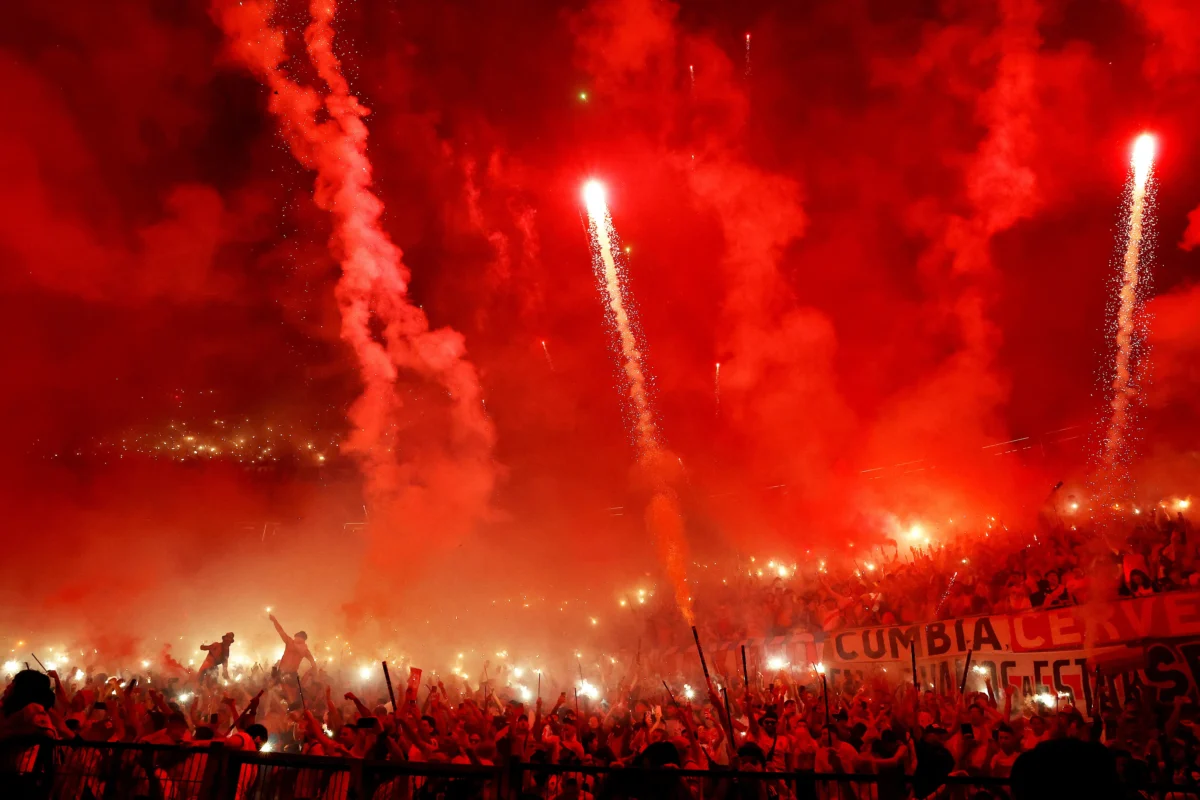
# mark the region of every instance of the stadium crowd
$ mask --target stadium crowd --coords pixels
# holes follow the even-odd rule
[[[773,561],[745,561],[730,578],[697,592],[697,619],[707,626],[706,635],[721,642],[783,635],[796,630],[831,631],[847,628],[910,624],[988,614],[1002,614],[1086,603],[1089,599],[1143,596],[1200,584],[1200,544],[1184,511],[1188,501],[1176,501],[1168,512],[1166,502],[1101,526],[1073,517],[1055,518],[1053,523],[1027,533],[1010,532],[993,520],[990,528],[940,537],[933,543],[919,527],[885,543],[846,559],[822,561],[799,566]],[[642,612],[649,640],[663,646],[688,644],[673,603],[665,596],[648,598]]]
[[[230,634],[202,648],[208,655],[199,670],[168,676],[22,670],[11,677],[4,693],[0,740],[32,735],[89,742],[133,742],[302,753],[383,762],[493,765],[508,762],[612,766],[675,766],[687,769],[834,773],[905,776],[895,795],[882,783],[857,797],[944,797],[947,775],[1011,779],[1017,788],[1023,759],[1032,771],[1046,752],[1070,760],[1073,747],[1088,748],[1089,774],[1123,796],[1139,796],[1133,786],[1170,782],[1179,798],[1200,796],[1200,713],[1189,696],[1162,706],[1151,690],[1133,690],[1118,699],[1110,682],[1099,679],[1093,708],[1015,706],[988,682],[984,691],[959,694],[952,685],[919,694],[903,674],[840,675],[825,684],[824,675],[782,669],[755,681],[728,680],[724,688],[680,686],[677,676],[656,675],[638,659],[622,676],[610,671],[586,692],[543,698],[517,688],[502,665],[487,678],[422,681],[420,669],[387,682],[372,679],[359,697],[310,653],[305,632],[291,633],[270,617],[285,648],[278,664],[253,667],[229,681]],[[1009,537],[976,536],[938,546],[880,549],[840,568],[792,571],[767,583],[753,573],[703,599],[712,635],[726,642],[809,627],[819,629],[912,622],[1083,602],[1100,591],[1116,599],[1194,585],[1198,553],[1185,515],[1147,514],[1117,541],[1068,524],[1051,526],[1014,551]],[[604,782],[592,776],[529,773],[524,788],[530,797],[571,800],[604,793]],[[760,797],[795,796],[796,783],[762,783]],[[650,607],[640,618],[652,632],[670,613]],[[433,792],[432,783],[407,783],[409,793]],[[1010,789],[993,787],[971,797],[1004,796]]]

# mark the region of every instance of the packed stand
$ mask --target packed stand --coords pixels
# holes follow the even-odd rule
[[[874,674],[861,683],[848,674],[825,685],[822,675],[799,680],[789,669],[750,684],[727,678],[725,689],[696,692],[640,672],[638,665],[593,697],[559,693],[553,703],[538,698],[527,704],[514,695],[502,665],[488,683],[422,681],[416,669],[393,689],[376,679],[368,697],[344,691],[310,656],[304,636],[280,632],[286,643],[284,658],[271,669],[253,669],[236,683],[225,679],[230,635],[208,648],[210,657],[197,675],[159,685],[152,674],[126,680],[100,674],[64,681],[53,671],[22,670],[5,688],[0,738],[25,742],[29,736],[93,744],[123,742],[204,748],[216,743],[240,751],[277,751],[391,764],[495,765],[509,763],[559,765],[567,771],[523,773],[523,793],[545,800],[613,796],[620,772],[602,776],[569,772],[573,767],[674,767],[692,770],[802,774],[763,785],[764,796],[830,796],[830,784],[815,783],[813,772],[873,777],[874,785],[837,778],[843,797],[934,797],[950,776],[1020,780],[1020,755],[1041,746],[1090,748],[1088,757],[1131,786],[1166,781],[1200,797],[1200,740],[1196,737],[1197,707],[1183,697],[1166,709],[1135,693],[1119,706],[1103,680],[1087,719],[1079,708],[1014,708],[987,683],[985,692],[917,692],[906,675]],[[374,796],[432,796],[439,785],[435,779],[393,776],[374,789]],[[187,770],[190,757],[180,757],[148,771],[142,780],[167,798],[165,787],[184,784],[171,770]],[[975,798],[1007,796],[1006,786],[992,786],[969,795]],[[695,783],[684,794],[700,796]]]

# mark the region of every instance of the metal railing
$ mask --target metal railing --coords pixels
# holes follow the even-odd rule
[[[498,766],[415,762],[391,762],[234,750],[220,744],[185,746],[41,740],[0,742],[0,798],[7,800],[272,800],[514,800],[538,796],[544,800],[581,800],[591,794],[597,800],[664,798],[671,800],[763,800],[772,796],[800,800],[903,800],[935,794],[941,800],[970,800],[1011,798],[1009,781],[999,778],[955,776],[928,783],[904,773],[880,774],[736,772],[714,766],[711,770],[590,766],[509,762]],[[1147,787],[1146,798],[1191,797],[1183,787]]]

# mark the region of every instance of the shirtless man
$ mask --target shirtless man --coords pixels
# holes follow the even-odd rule
[[[201,650],[207,651],[207,655],[200,669],[200,676],[202,680],[210,672],[220,667],[224,678],[228,679],[228,663],[230,652],[230,648],[234,640],[234,634],[230,632],[225,634],[219,642],[200,646]]]
[[[299,669],[305,658],[311,663],[312,667],[316,667],[316,663],[307,645],[307,634],[303,631],[298,632],[293,636],[289,636],[273,614],[268,617],[274,625],[285,645],[285,649],[278,665],[278,669],[281,679],[289,674],[298,677]]]

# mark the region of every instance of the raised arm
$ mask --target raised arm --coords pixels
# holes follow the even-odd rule
[[[290,637],[274,615],[272,613],[269,617],[279,635],[286,645],[292,642],[292,637]]]
[[[334,740],[325,734],[321,725],[315,718],[311,711],[305,710],[303,714],[307,724],[307,730],[309,734],[317,743],[321,745],[327,755],[335,755],[349,756],[350,752],[344,747]]]
[[[339,728],[345,723],[341,713],[334,702],[332,696],[332,687],[326,686],[325,696],[328,718],[332,727]],[[394,709],[394,713],[399,711]]]
[[[347,692],[344,698],[354,703],[358,714],[360,718],[363,718],[372,716],[370,711],[357,697],[353,692]]]

